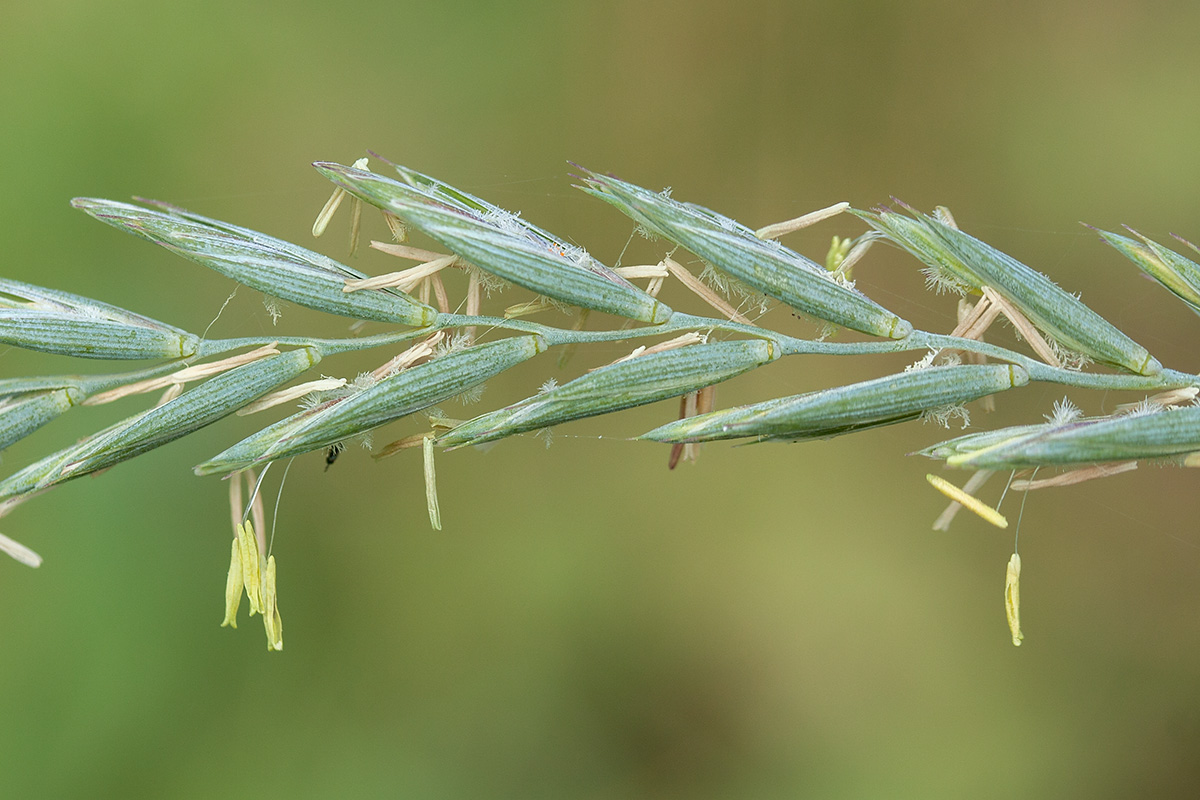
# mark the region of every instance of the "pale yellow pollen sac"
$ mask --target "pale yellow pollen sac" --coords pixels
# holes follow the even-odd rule
[[[659,353],[696,344],[706,344],[708,341],[708,335],[693,331],[686,333],[663,342],[657,343],[646,348],[641,355],[647,355]]]
[[[782,222],[766,226],[757,230],[755,234],[758,239],[775,239],[786,234],[805,228],[846,211],[850,206],[848,202],[840,202],[825,208]]]
[[[707,335],[697,332],[689,332],[663,342],[648,346],[643,345],[637,347],[628,354],[609,363],[589,370],[591,372],[610,366],[626,362],[642,356],[660,353],[696,344],[705,344],[708,340]]]
[[[753,326],[753,322],[743,315],[680,264],[668,257],[661,262],[668,272],[678,280],[691,292],[732,321]]]
[[[1062,367],[1061,363],[1053,349],[1041,335],[1031,321],[1026,318],[1019,309],[988,286],[983,286],[982,291],[984,296],[988,298],[992,304],[998,307],[1004,315],[1013,325],[1039,357],[1048,364],[1055,367]]]
[[[378,368],[371,373],[376,379],[380,380],[412,366],[423,360],[431,358],[436,351],[436,346],[445,339],[445,331],[437,331],[431,336],[407,349]]]
[[[323,207],[313,224],[312,233],[314,237],[318,238],[323,235],[329,222],[340,206],[347,193],[343,188],[336,188]],[[368,167],[368,158],[360,158],[353,163],[352,168],[362,170]],[[356,240],[357,232],[352,224],[353,236]]]
[[[628,280],[648,278],[655,279],[667,277],[669,273],[664,265],[660,262],[659,264],[651,265],[644,265],[622,266],[613,268],[616,273],[622,277]]]
[[[441,257],[408,269],[383,275],[368,278],[347,280],[342,290],[347,293],[369,289],[396,288],[406,292],[410,292],[428,278],[445,268],[452,265],[457,259],[455,255]]]
[[[283,647],[282,630],[282,623],[278,608],[276,585],[276,563],[273,555],[267,559],[266,567],[261,576],[261,592],[263,600],[263,612],[264,625],[268,643],[268,651],[282,651]]]
[[[936,475],[928,474],[925,479],[935,488],[949,498],[953,500],[995,526],[1003,529],[1008,527],[1008,520],[995,509],[969,494],[957,486]]]
[[[852,269],[863,257],[874,244],[875,240],[869,238],[858,242],[845,255],[836,267],[836,272],[848,277]]]
[[[232,544],[231,561],[227,578],[227,583],[225,597],[225,617],[220,627],[237,627],[236,617],[244,587],[244,580],[241,562],[241,550],[238,539],[233,539]]]
[[[976,304],[963,307],[960,303],[959,312],[959,322],[955,329],[951,332],[951,336],[971,339],[981,341],[984,333],[1001,313],[1001,308],[993,304],[986,294]]]
[[[343,188],[336,188],[319,213],[312,227],[312,235],[316,238],[321,237],[324,233],[329,222],[340,206],[347,193]]]
[[[244,416],[260,412],[278,405],[300,399],[312,393],[325,392],[341,388],[345,386],[347,382],[345,378],[323,378],[300,384],[268,394],[244,407],[236,411],[237,416]]]
[[[248,521],[238,525],[238,540],[243,577],[243,584],[249,603],[251,616],[255,613],[262,613],[263,609],[261,589],[261,564],[258,543],[252,523]]]
[[[933,524],[932,529],[936,531],[948,531],[951,522],[963,506],[953,499]],[[983,486],[986,481],[994,474],[994,470],[978,470],[968,480],[962,488],[965,493],[972,494]]]
[[[382,242],[373,240],[369,243],[371,248],[392,256],[419,262],[429,262],[446,256],[446,254],[400,244]]]
[[[1005,590],[1005,606],[1007,621],[1012,637],[1013,646],[1020,646],[1024,637],[1020,627],[1019,604],[1020,606],[1019,582],[1021,567],[1021,561],[1019,555],[1014,553],[1011,557],[1006,569]]]
[[[166,388],[181,387],[186,383],[207,378],[273,355],[278,355],[277,341],[260,348],[213,362],[190,366],[168,375],[128,384],[109,391],[99,393],[84,400],[83,405],[96,405],[108,403],[132,395],[146,393]],[[164,395],[159,405],[179,395],[179,391]]]
[[[31,549],[20,543],[0,533],[0,552],[4,553],[20,563],[36,568],[40,566],[42,562],[42,557]]]

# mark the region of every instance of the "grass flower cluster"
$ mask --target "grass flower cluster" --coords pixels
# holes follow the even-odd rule
[[[1107,417],[1088,418],[1064,406],[1044,422],[967,434],[931,445],[920,454],[972,472],[961,486],[935,474],[928,481],[952,501],[934,527],[944,528],[962,507],[1003,528],[1008,519],[975,495],[990,475],[1009,473],[1005,492],[1064,485],[1124,472],[1146,461],[1200,465],[1200,376],[1166,368],[1147,350],[1046,276],[961,230],[945,208],[926,214],[906,207],[860,210],[843,203],[756,231],[715,211],[579,167],[579,188],[625,214],[643,235],[663,245],[657,264],[610,265],[511,212],[423,174],[375,157],[384,167],[374,172],[365,158],[350,166],[321,162],[313,166],[336,187],[312,229],[320,237],[340,206],[349,205],[354,250],[365,204],[381,210],[392,237],[370,247],[414,264],[391,273],[370,276],[310,249],[163,203],[76,198],[75,208],[276,299],[385,328],[384,332],[338,339],[299,337],[209,339],[89,298],[0,279],[0,344],[84,358],[155,363],[113,374],[0,378],[0,451],[72,409],[142,393],[161,392],[157,404],[0,479],[0,517],[27,498],[179,439],[233,414],[247,415],[303,400],[300,410],[270,423],[195,467],[196,474],[230,476],[233,537],[224,624],[235,628],[242,594],[264,619],[269,650],[282,650],[282,627],[259,484],[270,464],[316,451],[330,465],[346,443],[406,416],[427,420],[428,427],[377,449],[377,457],[421,447],[430,523],[442,527],[434,473],[436,452],[480,444],[667,399],[679,399],[681,418],[642,434],[642,439],[671,444],[670,465],[695,457],[700,443],[717,440],[793,442],[835,436],[907,421],[965,419],[964,405],[1034,382],[1098,389],[1146,391],[1146,399]],[[912,368],[877,379],[730,408],[717,408],[712,387],[785,357],[810,354],[865,355],[903,351],[922,354]],[[855,288],[853,271],[878,242],[890,242],[919,260],[931,290],[958,295],[958,324],[949,334],[923,331]],[[535,395],[462,421],[445,418],[437,404],[475,392],[486,380],[552,349],[562,364],[580,344],[645,340],[627,356],[560,384],[552,379]],[[1200,314],[1200,264],[1137,233],[1097,232],[1102,239]],[[823,265],[783,245],[780,237],[844,212],[869,226],[854,237],[834,237]],[[374,349],[384,351],[378,369],[353,379],[306,376],[334,355]],[[819,323],[819,334],[805,338],[773,330],[747,310],[767,302]],[[1019,615],[1020,557],[1015,551],[1005,570],[1004,605],[1014,645],[1023,641]],[[1030,352],[988,344],[982,335],[1001,316],[1013,325]],[[482,313],[486,298],[512,285],[536,295],[494,314]],[[659,297],[669,285],[682,302],[690,292],[712,315],[685,314]],[[41,562],[34,551],[0,534],[0,550],[33,567]],[[557,327],[529,318],[548,309],[569,310],[574,323]],[[685,266],[684,250],[704,265],[700,278]],[[410,232],[426,237],[423,247],[408,242]]]

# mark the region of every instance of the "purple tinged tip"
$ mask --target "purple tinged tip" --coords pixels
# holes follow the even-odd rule
[[[395,168],[399,166],[396,163],[372,150],[366,150],[369,157],[377,159]]]
[[[149,198],[138,196],[133,196],[132,199],[136,202],[140,203],[168,211],[173,211],[182,212],[186,210],[182,207],[165,201],[160,201]]]
[[[1170,236],[1179,242],[1192,249],[1193,250],[1197,249],[1196,245],[1190,241],[1175,233],[1169,233]]]

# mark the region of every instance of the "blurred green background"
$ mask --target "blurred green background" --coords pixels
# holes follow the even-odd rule
[[[268,656],[259,622],[219,629],[230,534],[224,482],[192,477],[189,468],[254,428],[239,418],[19,508],[0,527],[47,558],[39,571],[0,561],[0,796],[15,797],[795,798],[1197,797],[1200,773],[1200,547],[1193,473],[1152,469],[1029,497],[1022,532],[1024,647],[1011,647],[1001,600],[1012,536],[963,517],[949,535],[928,530],[944,503],[923,481],[929,465],[903,455],[945,434],[916,424],[809,445],[706,448],[699,463],[667,472],[665,448],[619,440],[674,416],[670,403],[562,430],[549,451],[533,436],[439,458],[444,533],[429,531],[416,453],[377,463],[353,448],[326,474],[319,454],[295,461],[282,500],[275,543],[287,650]],[[4,276],[74,291],[202,331],[231,291],[228,281],[70,210],[71,196],[153,196],[303,243],[328,190],[308,162],[355,159],[368,148],[512,208],[614,262],[631,230],[618,213],[570,188],[568,159],[709,205],[757,227],[843,199],[865,207],[895,195],[920,207],[949,204],[962,226],[1050,274],[1174,367],[1196,371],[1197,319],[1076,222],[1200,238],[1196,3],[653,3],[89,3],[8,4],[0,34],[0,270]],[[904,357],[780,362],[720,390],[722,406],[884,374],[913,359]],[[860,268],[860,288],[923,328],[952,328],[953,302],[923,293],[914,261],[879,247]],[[345,333],[347,323],[288,308],[276,329],[253,292],[240,291],[212,335]],[[5,473],[139,406],[77,411],[4,453]],[[986,426],[1038,420],[1063,391],[1035,385],[1003,397]],[[538,360],[490,384],[478,411],[529,395],[555,368]],[[2,377],[80,369],[77,363],[8,349],[0,353]],[[788,240],[820,258],[831,236],[862,230],[848,218]],[[1130,397],[1070,392],[1088,414]],[[566,378],[629,348],[583,351]],[[319,248],[345,258],[344,217]],[[371,273],[396,268],[373,252],[354,262]],[[323,363],[322,371],[351,376],[359,363]],[[417,429],[412,422],[381,433],[379,444]],[[384,238],[380,220],[367,216],[367,236]],[[641,241],[638,259],[662,257]]]

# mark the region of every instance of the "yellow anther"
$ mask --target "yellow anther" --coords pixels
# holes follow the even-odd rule
[[[1008,527],[1008,522],[1006,518],[993,508],[949,482],[938,476],[931,474],[926,474],[927,481],[946,496],[992,524],[1002,529]]]
[[[1008,624],[1012,635],[1012,642],[1014,646],[1020,646],[1023,639],[1023,635],[1020,628],[1019,607],[1020,602],[1019,591],[1019,582],[1021,566],[1021,561],[1019,555],[1014,553],[1009,561],[1006,572],[1005,591],[1005,607]]]
[[[228,574],[225,598],[225,617],[221,627],[228,626],[237,629],[236,617],[244,587],[244,582],[241,558],[241,551],[238,539],[233,539],[232,544],[231,561]]]
[[[253,525],[249,520],[240,524],[238,528],[238,542],[242,567],[243,583],[250,606],[250,615],[263,612],[261,588],[261,570],[259,548]]]
[[[278,610],[276,586],[276,564],[273,556],[269,556],[266,567],[261,576],[261,590],[263,601],[263,612],[264,625],[268,642],[268,650],[281,651],[283,646],[281,617]]]

